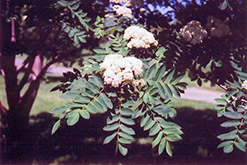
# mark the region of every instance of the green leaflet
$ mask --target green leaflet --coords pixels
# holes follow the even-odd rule
[[[61,121],[62,120],[59,120],[53,125],[51,134],[54,134],[56,132],[60,125]]]
[[[176,70],[174,70],[170,71],[168,74],[167,73],[163,79],[164,84],[165,82],[167,82],[165,83],[170,82],[174,75],[175,71]]]
[[[159,94],[164,100],[166,97],[165,92],[161,84],[160,83],[156,83],[156,85],[158,89]]]
[[[54,109],[49,112],[51,113],[57,113],[66,111],[68,108],[67,106],[61,106],[63,107],[59,107]]]
[[[167,141],[169,141],[173,142],[181,140],[182,138],[180,135],[176,134],[168,134],[166,137]]]
[[[117,133],[116,131],[115,133],[114,133],[110,135],[105,138],[103,144],[108,144],[109,143],[116,137]]]
[[[236,142],[235,145],[238,149],[244,152],[246,152],[246,149],[244,144],[242,143]]]
[[[241,122],[237,120],[229,120],[231,121],[227,121],[221,124],[222,127],[232,127],[240,125]]]
[[[135,104],[130,108],[133,112],[134,111],[142,104],[142,100],[140,98],[139,100],[135,102]]]
[[[220,148],[233,144],[234,141],[230,140],[231,141],[225,141],[221,143],[216,147],[219,148]]]
[[[229,153],[233,151],[233,145],[226,145],[228,146],[224,146],[223,150],[225,153]]]
[[[162,86],[164,90],[166,95],[170,98],[172,98],[172,92],[168,86],[167,84],[162,84]]]
[[[95,95],[99,93],[99,88],[95,85],[92,83],[87,82],[89,81],[84,81],[85,88],[86,88],[93,92]]]
[[[183,91],[187,88],[186,87],[188,84],[184,82],[179,82],[181,83],[177,83],[176,86],[179,90]]]
[[[241,77],[238,77],[242,80],[247,80],[247,73],[246,73],[239,71],[234,71]]]
[[[160,81],[166,73],[166,67],[167,66],[163,65],[158,69],[155,79],[156,81]]]
[[[142,119],[141,118],[140,126],[142,127],[146,124],[150,117],[147,113],[145,118],[144,115]]]
[[[238,142],[235,143],[236,147],[240,150],[244,152],[246,152],[246,142],[243,140],[238,136]]]
[[[157,57],[162,58],[165,51],[166,53],[167,49],[166,48],[162,46],[162,47],[159,48],[155,54]]]
[[[121,115],[124,116],[132,116],[133,112],[132,110],[131,112],[131,110],[127,108],[123,108],[120,112]]]
[[[177,97],[180,97],[180,94],[178,90],[174,85],[170,85],[169,87],[173,95]]]
[[[112,109],[113,107],[113,105],[110,99],[103,93],[101,93],[99,97],[101,97],[104,101],[104,102],[107,106],[108,108]]]
[[[82,110],[79,112],[81,116],[85,119],[89,119],[90,117],[90,113],[89,115],[88,111],[84,110]]]
[[[223,134],[222,134],[216,137],[222,140],[235,139],[237,131],[238,130],[233,130],[233,131]]]
[[[92,83],[99,88],[103,88],[104,86],[103,81],[101,80],[102,79],[97,76],[98,75],[92,74],[92,78],[90,79],[89,80],[90,83]]]
[[[170,82],[171,84],[175,85],[176,84],[183,79],[184,75],[185,74],[180,75],[182,74],[178,75],[175,77],[174,76]]]
[[[107,125],[104,127],[103,128],[104,131],[111,131],[115,130],[119,127],[118,123],[114,123],[116,124],[108,125]]]
[[[168,122],[156,119],[160,122],[161,127],[166,128],[164,129],[169,128],[175,128],[180,129],[182,128],[178,125],[172,122]]]
[[[145,130],[149,130],[155,123],[155,121],[150,118],[145,125],[143,129]]]
[[[137,118],[142,115],[142,114],[141,110],[136,109],[133,113],[131,117],[134,119]]]
[[[171,112],[172,109],[170,107],[163,105],[159,105],[161,106],[154,107],[153,110],[154,111],[160,115],[163,116],[167,115],[170,111]]]
[[[118,141],[123,144],[130,144],[132,142],[128,139],[122,138],[119,138]]]
[[[94,99],[96,100],[92,102],[91,105],[94,106],[97,112],[102,112],[103,113],[107,110],[104,110],[102,106],[97,102],[97,99]]]
[[[119,132],[119,136],[120,136],[126,139],[133,140],[134,140],[133,136],[132,136],[128,134],[123,132]]]
[[[180,135],[184,133],[179,129],[177,128],[167,128],[163,130],[164,133],[168,135],[169,134],[176,134]]]
[[[134,103],[135,105],[135,101],[131,100],[127,100],[123,105],[122,103],[122,106],[127,108],[133,105]]]
[[[106,55],[110,53],[104,49],[93,49],[94,52],[98,54],[105,54]]]
[[[221,105],[226,105],[228,103],[225,99],[221,98],[218,98],[214,100]]]
[[[124,132],[130,135],[135,135],[135,131],[131,128],[124,126],[126,125],[120,124],[120,129]]]
[[[243,118],[243,115],[241,113],[235,112],[225,112],[224,115],[225,116],[231,119],[239,119]]]
[[[156,66],[157,65],[153,64],[148,71],[147,78],[147,79],[151,79],[153,77],[156,70]]]
[[[134,125],[135,124],[134,120],[122,117],[120,119],[121,122],[127,125]]]
[[[152,144],[152,148],[153,148],[158,145],[163,135],[164,134],[160,131],[156,138],[153,140]]]
[[[219,111],[220,110],[224,109],[226,107],[223,105],[218,105],[214,106],[214,109]]]
[[[74,102],[70,102],[65,104],[67,105],[65,106],[72,107],[82,107],[82,104]]]
[[[82,103],[86,103],[90,102],[91,99],[87,97],[79,95],[77,96],[75,96],[74,100],[79,102]]]
[[[241,89],[241,85],[238,81],[234,80],[234,85],[236,85],[236,87],[239,87],[237,88]]]
[[[97,101],[102,107],[102,111],[105,112],[106,112],[108,108],[102,97],[99,96],[97,99],[94,100]]]
[[[158,123],[156,123],[149,131],[149,136],[152,136],[158,133],[160,130],[161,129]]]
[[[79,120],[79,115],[80,117],[79,113],[75,113],[77,114],[71,115],[69,116],[67,120],[67,125],[72,126],[76,124]]]
[[[169,156],[172,157],[172,152],[171,147],[169,142],[167,140],[166,147],[166,151]]]
[[[79,109],[75,109],[66,114],[66,116],[67,118],[74,115],[78,114],[81,110]]]
[[[98,111],[97,110],[93,105],[90,104],[86,106],[86,110],[91,113],[94,114]]]
[[[114,115],[114,116],[111,117],[113,118],[108,117],[107,120],[107,124],[111,124],[119,120],[119,116],[118,115]]]
[[[161,155],[164,150],[166,144],[166,140],[167,139],[163,138],[160,143],[159,146],[158,150],[158,154]]]
[[[128,149],[124,147],[119,143],[118,147],[121,154],[125,156],[127,154],[128,150]]]

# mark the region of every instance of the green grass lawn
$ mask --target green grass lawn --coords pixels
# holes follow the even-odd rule
[[[49,91],[54,87],[59,84],[59,82],[55,82],[49,83],[42,82],[36,99],[32,108],[31,115],[36,115],[42,112],[48,112],[52,109],[63,105],[69,100],[59,99],[59,95],[63,94],[59,91],[51,92]],[[173,98],[172,101],[174,102],[174,106],[175,108],[188,107],[192,107],[196,109],[200,109],[203,110],[208,109],[212,109],[214,105],[215,104],[212,104],[200,101],[189,100],[178,98]],[[5,92],[5,88],[4,81],[2,77],[0,77],[0,97],[1,103],[2,101],[5,106],[7,106],[7,101]],[[193,84],[190,85],[194,86]]]
[[[59,95],[61,95],[61,92],[58,91],[52,92],[49,91],[54,87],[60,83],[58,82],[48,83],[42,82],[36,99],[32,108],[31,115],[36,115],[42,112],[48,112],[52,109],[56,107],[58,107],[65,104],[68,101],[59,98]],[[0,77],[0,99],[7,108],[7,100],[5,91],[5,87],[3,77]]]

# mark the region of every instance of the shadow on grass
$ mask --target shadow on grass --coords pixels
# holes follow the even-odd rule
[[[152,149],[150,139],[135,140],[129,147],[129,153],[125,158],[118,153],[115,157],[115,145],[114,141],[106,145],[102,145],[104,139],[109,133],[103,131],[102,128],[105,124],[105,116],[92,116],[90,120],[85,120],[81,119],[75,126],[70,127],[63,123],[61,128],[53,135],[50,135],[51,127],[57,119],[48,113],[42,113],[36,116],[31,116],[31,135],[32,149],[28,151],[33,159],[33,163],[43,164],[54,163],[60,164],[61,163],[74,163],[87,164],[92,163],[111,164],[115,164],[119,162],[129,164],[196,164],[246,164],[245,154],[236,149],[230,154],[224,154],[222,150],[216,148],[220,142],[216,137],[220,134],[226,131],[219,126],[223,119],[218,119],[215,111],[209,110],[202,111],[189,108],[180,108],[174,121],[182,127],[184,133],[182,141],[174,143],[173,157],[171,159],[167,154],[163,153],[160,157],[157,153],[157,148]],[[143,132],[139,125],[134,128],[136,132],[136,138],[138,139],[147,137],[148,132]]]

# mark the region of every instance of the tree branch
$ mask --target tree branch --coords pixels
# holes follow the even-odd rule
[[[22,71],[26,71],[25,70],[26,65],[31,61],[29,60],[33,57],[32,56],[28,56],[23,62],[21,66],[19,67],[17,67],[17,74]]]
[[[29,58],[27,58],[29,62],[28,67],[24,70],[25,72],[23,77],[20,82],[18,86],[18,91],[20,94],[20,92],[24,86],[27,82],[30,75],[32,71],[33,63],[34,65],[34,61],[35,57],[34,59],[32,55],[32,58],[27,57]],[[25,63],[22,65],[25,66]]]
[[[43,67],[39,74],[36,78],[37,79],[32,80],[28,88],[24,94],[21,98],[20,106],[21,105],[25,106],[24,107],[23,109],[25,110],[30,112],[32,106],[37,94],[40,83],[40,81],[43,76],[46,72],[49,67],[53,64],[60,60],[63,56],[61,55],[55,57]]]
[[[5,82],[6,92],[9,108],[11,110],[18,109],[16,105],[20,102],[19,101],[20,96],[18,92],[17,80],[17,76],[15,64],[15,55],[13,54],[10,54],[6,55],[2,55],[1,59],[2,59],[2,67],[4,71],[5,77]]]

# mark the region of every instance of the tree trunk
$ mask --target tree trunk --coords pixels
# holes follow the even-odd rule
[[[6,91],[9,108],[7,112],[6,121],[7,124],[5,134],[6,140],[4,144],[3,148],[5,148],[3,155],[3,161],[10,163],[29,163],[32,159],[32,153],[31,140],[29,126],[29,117],[31,110],[32,106],[37,95],[40,83],[39,73],[40,75],[42,68],[42,61],[41,54],[39,54],[34,58],[34,62],[28,64],[32,65],[30,73],[33,73],[28,77],[31,78],[28,89],[25,92],[23,96],[20,95],[20,82],[18,85],[17,76],[17,72],[16,67],[14,63],[14,56],[10,56],[2,58],[6,62],[2,65],[5,73],[5,81]],[[24,82],[27,83],[27,81]]]
[[[25,113],[26,110],[22,109],[18,109],[18,111],[10,109],[7,118],[8,127],[5,135],[6,137],[4,158],[5,158],[4,162],[13,163],[28,163],[28,160],[31,160],[31,147],[30,143],[29,118],[29,114]]]

